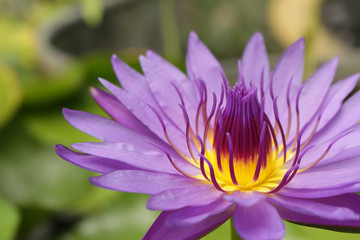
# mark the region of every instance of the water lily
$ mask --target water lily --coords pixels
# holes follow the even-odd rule
[[[71,146],[75,151],[60,145],[56,146],[57,153],[64,159],[83,168],[103,174],[89,179],[96,186],[118,191],[150,194],[147,204],[148,209],[162,211],[143,239],[197,239],[207,234],[232,217],[235,231],[244,239],[280,239],[284,237],[285,227],[282,219],[300,224],[343,231],[358,232],[360,225],[360,196],[356,194],[360,189],[360,134],[358,122],[360,118],[360,92],[346,99],[357,83],[360,74],[352,75],[331,85],[335,75],[338,59],[333,59],[325,63],[303,83],[304,53],[304,39],[298,40],[283,53],[274,70],[270,72],[268,56],[262,35],[256,32],[249,41],[238,64],[239,72],[237,82],[231,87],[219,63],[195,33],[191,31],[186,59],[187,76],[152,50],[140,57],[143,74],[138,73],[115,56],[112,57],[113,68],[122,88],[102,79],[99,80],[110,93],[96,88],[91,89],[92,96],[112,119],[85,112],[64,109],[63,113],[68,122],[80,130],[101,140],[97,142],[76,143]]]

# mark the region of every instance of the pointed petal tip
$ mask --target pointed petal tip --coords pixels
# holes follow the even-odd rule
[[[338,63],[340,58],[338,57],[340,56],[337,56],[332,59],[332,61],[336,62],[337,65]]]
[[[147,56],[141,55],[140,54],[139,59],[140,65],[145,75],[145,72],[148,72],[145,70],[149,70],[147,69],[152,65],[150,65],[152,62]]]
[[[58,145],[55,145],[55,150],[58,155],[61,155],[59,154],[63,149],[67,148],[66,147],[60,144],[56,144]]]
[[[72,111],[75,111],[64,107],[62,109],[62,113],[66,119],[68,115],[71,114]]]
[[[99,90],[97,87],[92,86],[89,87],[90,94],[93,94],[91,95],[96,94],[100,91]]]
[[[100,99],[101,99],[102,95],[103,97],[105,92],[106,94],[106,92],[96,87],[92,86],[89,88],[90,94],[93,98],[94,99],[97,101]]]
[[[159,210],[157,209],[156,208],[152,206],[151,202],[147,201],[146,206],[147,209],[157,211]]]
[[[98,187],[103,187],[102,184],[100,184],[97,178],[100,177],[101,177],[101,175],[97,177],[89,177],[88,179],[91,184]]]
[[[296,52],[298,52],[304,54],[305,50],[305,39],[306,38],[302,37],[300,38],[294,42],[289,46],[286,48],[283,54],[290,54]]]
[[[159,54],[154,51],[150,49],[146,51],[146,57],[150,58],[154,56],[158,56]]]
[[[189,34],[189,37],[192,38],[198,38],[198,37],[197,33],[193,30],[191,30]]]
[[[68,157],[67,156],[70,151],[72,151],[72,150],[65,146],[61,144],[57,144],[56,146],[55,144],[55,151],[57,154],[59,156],[64,159],[64,160],[69,161]]]
[[[92,184],[98,180],[94,179],[97,177],[89,177],[88,179],[91,184],[92,182]]]
[[[297,42],[304,44],[305,44],[305,37],[301,36],[303,37],[300,37],[296,42],[295,40],[295,44]]]
[[[70,145],[73,149],[77,150],[82,147],[84,143],[74,143]],[[79,151],[81,151],[80,149]]]
[[[139,60],[140,64],[144,63],[144,62],[148,61],[147,57],[143,55],[139,55]]]
[[[264,42],[264,38],[261,32],[255,32],[252,36],[249,41],[254,40]]]
[[[110,82],[107,81],[107,80],[100,77],[98,79],[101,84],[106,87],[106,85],[110,83]]]
[[[357,79],[356,82],[358,81],[360,77],[360,73],[355,73],[357,74],[354,74],[351,76]]]
[[[337,56],[328,61],[323,64],[319,69],[323,67],[327,68],[327,72],[329,67],[330,68],[334,70],[335,72],[337,67],[337,66],[339,62],[339,57]]]
[[[335,67],[335,72],[339,62],[339,56],[337,56],[335,57],[329,61],[329,63],[334,69]]]
[[[192,30],[192,32],[191,30],[189,35],[188,42],[188,46],[192,46],[191,45],[196,43],[200,40],[196,32]]]
[[[111,59],[112,60],[118,60],[119,59],[116,54],[112,54]]]
[[[292,44],[289,48],[294,47],[298,47],[302,49],[305,49],[305,39],[304,37],[300,37],[299,39]]]
[[[114,69],[116,66],[117,65],[122,63],[122,62],[118,57],[116,54],[113,54],[111,57],[111,62],[113,66]]]

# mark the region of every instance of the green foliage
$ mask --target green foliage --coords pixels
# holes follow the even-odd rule
[[[32,75],[24,84],[24,105],[48,105],[58,101],[65,98],[69,98],[71,96],[81,87],[84,80],[84,70],[81,64],[77,63],[73,63],[66,69],[60,73],[54,75],[46,76],[47,75],[41,76]]]
[[[91,26],[96,26],[101,22],[103,13],[103,1],[101,0],[90,0],[92,1],[84,0],[80,0],[82,7],[82,9],[83,17],[86,23]]]
[[[146,201],[147,196],[136,194],[123,194],[119,193],[119,199],[113,204],[99,212],[90,215],[78,224],[74,230],[63,238],[60,240],[90,240],[105,239],[109,240],[126,239],[141,239],[157,216],[158,212],[150,211],[145,209]]]
[[[51,68],[40,53],[41,44],[39,30],[45,24],[54,16],[59,16],[62,21],[65,17],[59,14],[58,10],[70,3],[78,7],[87,26],[98,27],[103,18],[104,0],[56,0],[52,1],[34,0],[0,0],[0,89],[0,240],[24,239],[39,226],[47,226],[57,213],[66,213],[78,219],[66,231],[64,235],[48,236],[53,240],[139,239],[143,236],[159,213],[146,210],[146,195],[126,194],[94,187],[89,183],[88,178],[97,174],[74,166],[57,156],[54,149],[54,144],[63,144],[69,146],[74,142],[99,141],[79,131],[66,122],[61,113],[62,106],[104,115],[91,99],[87,90],[90,85],[100,86],[97,81],[98,76],[117,83],[110,62],[111,53],[106,50],[94,50],[81,57],[73,57],[61,67]],[[181,20],[182,29],[178,29],[181,41],[184,49],[189,30],[195,29],[217,56],[224,57],[239,56],[246,42],[255,29],[267,33],[264,15],[266,5],[264,0],[248,1],[236,1],[181,0],[176,2],[176,19],[170,10],[171,4],[162,9],[162,21],[170,21],[163,24],[165,44],[171,61],[185,72],[184,60],[178,58],[178,51],[174,54],[169,54],[170,49],[177,48],[176,20]],[[286,239],[357,239],[357,235],[333,232],[286,223],[287,227]],[[139,71],[138,55],[144,53],[144,48],[125,46],[130,48],[118,49],[119,57]],[[206,240],[231,239],[231,223],[229,221],[202,239]],[[270,50],[277,50],[278,46],[267,36],[267,43]],[[119,36],[142,30],[129,28],[128,32],[118,32]],[[131,20],[122,24],[131,26]],[[155,36],[151,41],[159,41]]]
[[[18,108],[20,104],[22,92],[21,87],[19,83],[15,72],[11,71],[13,70],[7,66],[0,61],[0,128],[12,117]]]
[[[9,184],[0,184],[0,192],[8,199],[23,207],[35,206],[53,211],[62,211],[82,212],[93,211],[110,201],[117,193],[101,189],[96,189],[88,182],[87,178],[97,174],[79,168],[75,168],[70,164],[56,156],[54,149],[55,139],[62,139],[63,134],[68,134],[66,138],[73,142],[79,140],[80,136],[76,134],[77,130],[69,126],[68,131],[62,129],[62,125],[68,127],[66,122],[53,126],[54,131],[43,136],[39,132],[51,129],[51,124],[54,117],[50,115],[50,117],[42,119],[39,125],[32,126],[32,122],[35,116],[23,118],[27,122],[31,122],[25,124],[30,130],[26,129],[21,120],[9,126],[1,133],[0,150],[0,182]],[[92,138],[84,135],[80,138],[91,140]],[[44,144],[49,137],[52,142]],[[57,118],[62,119],[60,111]],[[35,138],[26,133],[34,134]]]
[[[357,234],[356,234],[337,232],[310,227],[297,225],[292,223],[286,222],[285,223],[287,232],[286,233],[285,240],[289,240],[293,239],[300,240],[307,240],[328,239],[333,239],[350,240],[354,240],[359,239],[359,235]]]
[[[15,206],[7,201],[1,197],[0,198],[0,227],[1,225],[0,238],[2,240],[13,240],[19,223],[20,217],[19,213]]]

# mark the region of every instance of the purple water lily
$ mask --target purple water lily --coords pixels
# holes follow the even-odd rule
[[[138,73],[116,57],[111,58],[113,66],[122,88],[100,78],[100,81],[112,94],[96,88],[91,89],[92,96],[112,119],[84,112],[64,109],[64,115],[68,122],[80,130],[103,141],[72,144],[74,151],[61,145],[56,146],[57,154],[69,162],[102,175],[90,179],[91,183],[97,186],[118,191],[142,193],[151,195],[147,203],[148,209],[163,211],[146,234],[143,239],[197,239],[207,234],[232,217],[234,228],[243,239],[281,239],[286,232],[282,219],[296,223],[343,231],[358,232],[360,225],[360,196],[356,194],[360,189],[360,96],[359,92],[346,99],[357,83],[360,74],[352,75],[332,85],[338,61],[337,57],[325,63],[303,83],[304,51],[304,40],[300,39],[285,51],[276,66],[274,71],[270,72],[269,62],[262,35],[256,32],[248,43],[238,64],[239,76],[235,85],[231,88],[219,63],[193,31],[189,38],[186,62],[188,76],[150,50],[140,60],[144,74]]]

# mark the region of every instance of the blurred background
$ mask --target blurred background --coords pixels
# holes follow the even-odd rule
[[[62,106],[105,115],[90,97],[88,86],[100,86],[96,78],[101,77],[117,83],[111,67],[110,58],[113,53],[139,71],[138,55],[145,53],[146,49],[153,49],[183,70],[187,39],[190,30],[195,30],[220,61],[231,80],[236,80],[236,61],[240,56],[247,41],[256,30],[264,34],[271,61],[273,67],[283,49],[302,36],[306,37],[306,76],[323,62],[335,56],[340,56],[340,64],[336,80],[360,71],[360,1],[354,0],[208,0],[0,0],[0,240],[46,240],[141,239],[158,214],[145,209],[147,196],[115,192],[94,187],[86,179],[96,174],[72,165],[61,159],[55,154],[54,145],[59,143],[69,146],[72,142],[97,141],[73,128],[62,117],[61,110]],[[358,239],[358,235],[339,233],[299,226],[287,222],[287,239]],[[226,223],[221,227],[203,239],[230,239],[230,224]]]

